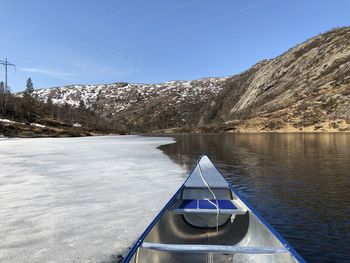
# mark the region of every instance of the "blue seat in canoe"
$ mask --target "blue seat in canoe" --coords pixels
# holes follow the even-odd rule
[[[181,209],[197,209],[198,207],[198,200],[183,200],[183,201],[179,207]]]
[[[237,209],[237,207],[229,200],[209,200],[212,202],[210,202],[207,200],[198,200],[200,210],[201,209],[216,209],[216,207],[217,205],[219,209]]]
[[[183,200],[183,201],[179,207],[181,209],[216,209],[216,206],[213,204],[215,204],[221,209],[237,209],[237,207],[229,200],[209,200],[199,200],[193,199],[191,200]]]
[[[217,207],[213,204],[216,204],[220,210],[220,213],[227,214],[243,214],[246,212],[236,207],[231,200],[205,200],[189,199],[185,199],[174,209],[173,210],[174,213],[181,213],[179,214],[188,213],[216,213]]]

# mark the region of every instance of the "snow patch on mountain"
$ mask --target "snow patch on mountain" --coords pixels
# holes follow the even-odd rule
[[[158,97],[167,97],[171,96],[174,103],[180,103],[190,97],[199,96],[199,99],[209,94],[218,94],[221,90],[221,84],[227,78],[205,78],[193,81],[172,81],[156,84],[128,83],[118,83],[98,85],[73,85],[61,87],[57,87],[48,89],[41,89],[34,91],[33,95],[40,100],[46,102],[50,99],[53,103],[62,105],[66,103],[78,107],[81,101],[83,101],[86,107],[95,109],[100,99],[101,100],[107,100],[108,102],[113,104],[114,112],[117,113],[127,109],[136,103]]]

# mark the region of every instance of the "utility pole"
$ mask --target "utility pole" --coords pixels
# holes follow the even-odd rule
[[[5,61],[0,60],[0,64],[4,65],[5,69],[5,91],[8,91],[8,83],[7,78],[8,66],[12,66],[15,67],[16,70],[16,65],[8,62],[6,57]]]

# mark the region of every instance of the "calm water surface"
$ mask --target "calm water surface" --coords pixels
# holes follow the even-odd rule
[[[200,155],[206,153],[224,175],[235,187],[290,244],[309,262],[350,262],[350,134],[228,134],[226,135],[185,135],[173,136],[178,140],[176,144],[162,146],[161,149],[176,162],[190,169]]]

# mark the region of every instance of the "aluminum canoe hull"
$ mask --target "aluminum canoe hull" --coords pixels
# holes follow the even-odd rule
[[[122,262],[142,263],[179,262],[273,262],[306,262],[260,215],[224,178],[207,156],[203,155],[198,161],[183,184],[134,244]]]

